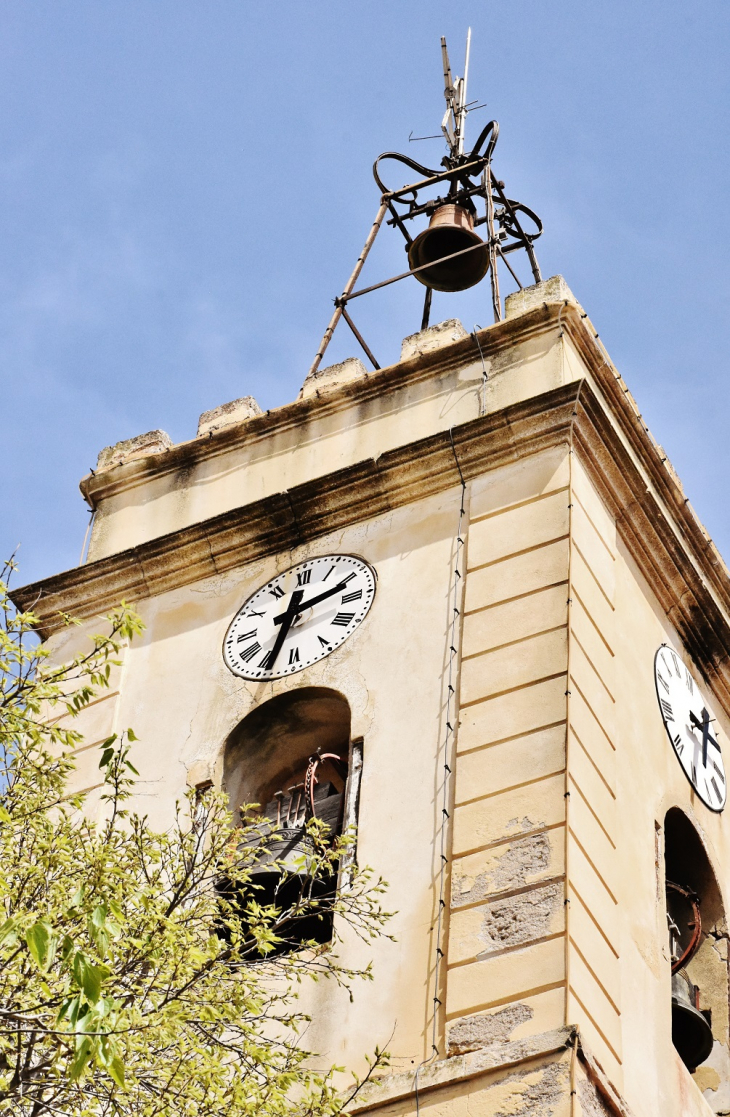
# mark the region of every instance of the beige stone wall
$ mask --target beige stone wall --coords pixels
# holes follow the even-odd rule
[[[567,801],[568,823],[567,863],[568,867],[568,1019],[580,1026],[582,1034],[618,1090],[622,1088],[622,1059],[618,892],[616,846],[616,757],[615,598],[616,527],[599,498],[576,453],[571,454],[570,541],[570,615],[568,709],[569,720]]]
[[[487,378],[471,336],[382,372],[314,392],[277,412],[215,429],[210,437],[102,470],[84,486],[99,504],[89,565],[27,592],[53,630],[53,609],[129,589],[148,627],[126,652],[109,693],[82,714],[76,786],[90,791],[89,811],[97,809],[98,742],[129,724],[140,738],[133,757],[142,775],[136,805],[162,826],[190,782],[220,777],[225,739],[250,710],[285,690],[312,685],[333,687],[351,704],[353,734],[365,740],[358,855],[389,881],[395,941],[366,946],[348,938],[342,949],[349,965],[373,958],[375,981],[358,989],[354,1008],[338,990],[316,985],[302,994],[315,1019],[307,1039],[329,1060],[362,1068],[363,1053],[386,1043],[396,1059],[390,1081],[358,1106],[414,1112],[414,1071],[431,1052],[447,670],[460,469],[467,477],[458,680],[458,716],[449,818],[449,897],[437,1021],[438,1057],[419,1071],[420,1107],[446,1115],[477,1110],[486,1117],[620,1113],[625,1117],[695,1117],[730,1110],[728,1006],[713,1004],[714,1051],[692,1080],[671,1045],[662,832],[665,811],[678,805],[696,826],[723,891],[730,872],[729,814],[713,815],[696,799],[668,743],[654,693],[653,656],[664,640],[696,671],[726,743],[730,738],[730,581],[581,309],[560,298],[481,333]],[[309,556],[339,551],[360,554],[379,572],[376,599],[367,620],[345,644],[321,663],[275,684],[248,684],[228,673],[220,652],[227,625],[246,597],[273,574]],[[727,939],[719,923],[692,967],[699,985],[719,985],[727,970]],[[186,544],[200,567],[178,559],[177,544],[188,528],[233,510],[210,547],[204,531]],[[317,477],[340,494],[337,502],[319,488],[298,520],[290,490]],[[79,631],[60,630],[50,640],[59,660],[77,646]],[[286,508],[286,546],[271,543]],[[271,497],[271,518],[248,505]],[[581,1053],[571,1054],[572,1029],[580,1031]],[[404,452],[381,468],[384,456],[399,446]],[[343,468],[362,474],[341,486]],[[86,632],[99,625],[82,607]]]
[[[328,1060],[363,1069],[363,1056],[378,1044],[390,1047],[400,1064],[413,1067],[430,1053],[435,943],[432,928],[437,910],[441,808],[439,784],[443,745],[452,576],[461,493],[454,489],[321,539],[316,543],[138,603],[146,628],[125,654],[123,686],[83,713],[74,724],[86,734],[86,749],[79,756],[74,788],[88,788],[99,782],[97,741],[113,730],[132,726],[138,738],[131,757],[142,775],[134,805],[160,827],[168,823],[176,799],[184,795],[189,778],[221,780],[223,751],[228,735],[249,711],[277,694],[304,686],[329,686],[346,696],[352,710],[352,733],[364,740],[358,857],[388,881],[387,907],[396,912],[389,928],[396,941],[381,940],[372,948],[353,937],[345,943],[344,958],[352,966],[374,961],[375,981],[357,986],[354,1010],[345,994],[329,984],[304,987],[301,998],[315,1014],[307,1039]],[[335,552],[357,553],[373,565],[378,575],[376,597],[366,623],[339,649],[318,664],[276,683],[248,683],[232,675],[223,662],[222,643],[230,620],[247,596],[278,571],[313,555]],[[64,659],[79,638],[77,629],[51,638],[57,656]],[[95,811],[99,795],[91,793],[88,810]]]
[[[653,674],[654,653],[663,641],[674,647],[696,674],[697,668],[617,534],[615,524],[578,454],[572,460],[568,736],[568,835],[567,856],[568,936],[568,1021],[579,1026],[582,1037],[612,1083],[623,1093],[635,1114],[723,1112],[728,1096],[727,1010],[712,1013],[716,1047],[709,1061],[691,1078],[671,1045],[670,986],[661,831],[668,807],[678,805],[693,822],[701,836],[722,887],[728,878],[728,841],[726,819],[707,810],[697,799],[672,752],[658,711]],[[692,976],[708,993],[720,972],[726,981],[725,943],[705,944]],[[730,727],[726,715],[705,684],[705,691],[720,720],[723,741]]]
[[[517,343],[491,355],[488,341],[481,340],[489,379],[484,391],[482,360],[473,338],[409,361],[366,377],[364,383],[340,386],[318,399],[304,399],[214,434],[212,438],[185,443],[167,452],[101,472],[84,480],[83,489],[98,506],[89,547],[89,559],[93,561],[195,523],[370,458],[376,458],[397,446],[453,428],[486,412],[497,412],[530,394],[538,384],[543,392],[573,379],[574,370],[564,364],[557,329],[520,339]]]
[[[492,473],[472,483],[467,555],[452,857],[452,909],[449,934],[446,1014],[451,1052],[460,1052],[500,1040],[517,1039],[559,1027],[565,1019],[564,870],[565,838],[565,741],[569,549],[569,458],[567,444]]]

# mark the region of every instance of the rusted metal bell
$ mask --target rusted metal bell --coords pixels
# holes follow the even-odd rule
[[[488,271],[489,261],[487,246],[475,232],[473,215],[463,207],[455,204],[447,204],[436,209],[432,216],[428,227],[411,244],[408,251],[409,264],[411,269],[430,264],[414,276],[425,286],[444,292],[454,292],[467,289],[481,281]],[[473,245],[482,246],[446,262],[439,262],[445,257],[468,248]]]
[[[713,1039],[711,1027],[707,1017],[697,1008],[698,990],[682,971],[672,975],[672,1042],[686,1066],[692,1070],[704,1062],[709,1056],[713,1047]]]
[[[304,877],[311,877],[311,868],[315,853],[313,844],[303,828],[291,828],[274,829],[264,848],[259,852],[252,866],[252,876],[255,881],[260,875],[273,874],[277,877],[283,874]]]

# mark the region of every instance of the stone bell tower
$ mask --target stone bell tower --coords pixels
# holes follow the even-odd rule
[[[376,1043],[391,1048],[392,1072],[358,1097],[352,1113],[564,1117],[691,1117],[730,1112],[727,928],[724,897],[730,876],[724,761],[730,729],[730,576],[585,312],[560,276],[541,282],[532,245],[542,227],[533,213],[507,197],[491,169],[496,122],[464,153],[466,80],[453,79],[445,56],[449,156],[445,172],[404,161],[441,195],[418,205],[410,188],[383,190],[378,217],[297,400],[264,414],[250,396],[202,415],[196,438],[174,446],[161,430],[106,449],[80,487],[95,514],[87,562],[15,593],[17,604],[34,607],[53,653],[60,659],[122,598],[135,603],[147,628],[130,647],[108,693],[83,712],[75,778],[94,811],[98,772],[94,744],[132,724],[145,811],[162,825],[185,788],[213,781],[236,803],[255,797],[286,841],[296,841],[303,799],[314,787],[313,754],[318,767],[318,810],[358,826],[356,857],[387,879],[393,941],[343,941],[343,962],[357,967],[372,957],[374,981],[358,991],[354,1007],[340,990],[318,985],[306,993],[314,1021],[308,1040],[327,1062],[355,1066]],[[410,269],[426,288],[423,329],[404,340],[399,361],[380,369],[351,317],[356,282],[374,236],[386,219],[406,235]],[[461,290],[489,275],[496,322],[469,335],[456,319],[428,326],[432,290]],[[526,253],[536,282],[501,301],[496,268],[514,248]],[[371,359],[371,372],[356,358],[322,368],[323,351],[342,318]],[[405,222],[427,217],[429,229],[412,239]],[[71,633],[58,622],[61,609],[84,622]]]
[[[44,633],[59,658],[78,637],[57,625],[59,608],[74,614],[92,631],[98,615],[123,597],[136,602],[147,631],[129,648],[113,689],[82,715],[86,740],[75,775],[93,807],[96,757],[90,746],[118,726],[134,725],[147,809],[162,823],[187,783],[257,779],[273,763],[265,732],[285,703],[318,701],[301,755],[318,740],[332,753],[347,740],[358,745],[357,856],[388,879],[394,939],[372,946],[375,981],[358,993],[354,1009],[331,988],[313,991],[314,1043],[325,1058],[351,1064],[392,1034],[393,1073],[357,1102],[359,1110],[401,1114],[421,1109],[456,1113],[476,1103],[485,1114],[706,1114],[727,1111],[730,1088],[724,895],[730,863],[725,813],[705,803],[676,755],[657,694],[654,656],[663,645],[692,677],[713,722],[711,755],[723,756],[729,724],[730,578],[589,320],[560,276],[511,296],[505,319],[472,336],[453,320],[405,339],[400,362],[370,375],[355,361],[332,367],[306,382],[297,401],[263,415],[249,399],[204,415],[197,439],[172,447],[160,432],[108,449],[81,486],[96,514],[87,564],[15,592],[20,605],[37,600]],[[353,632],[316,662],[263,681],[242,678],[224,662],[223,641],[243,603],[291,569],[326,557],[353,556],[377,577],[372,605]],[[701,909],[701,938],[686,966],[699,1013],[711,1013],[711,1052],[698,1067],[686,1066],[672,1042],[672,948],[667,927],[667,879],[693,892]],[[347,943],[348,960],[362,961],[363,944]]]

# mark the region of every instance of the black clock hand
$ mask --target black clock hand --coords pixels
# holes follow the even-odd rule
[[[712,736],[710,730],[710,718],[707,709],[703,708],[701,721],[690,709],[690,719],[692,726],[702,732],[702,761],[703,767],[707,767],[707,756],[708,744],[711,744],[719,750],[719,746],[716,741]]]
[[[275,623],[282,623],[274,645],[265,662],[265,670],[272,670],[288,632],[301,609],[301,600],[304,590],[295,590],[285,613],[275,619]]]
[[[295,591],[299,596],[298,613],[341,591],[346,588],[346,583],[344,580],[326,591],[304,602],[300,601],[304,591]],[[272,619],[275,624],[283,624],[291,607],[291,602],[286,612],[278,615]]]

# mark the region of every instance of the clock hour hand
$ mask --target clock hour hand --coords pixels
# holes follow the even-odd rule
[[[690,719],[692,726],[702,732],[702,761],[703,767],[707,767],[707,755],[708,743],[719,749],[717,742],[712,736],[710,732],[710,720],[709,713],[706,708],[703,708],[701,721],[690,709]]]
[[[343,581],[314,597],[302,602],[303,591],[295,591],[295,597],[298,592],[299,596],[297,611],[300,612],[312,606],[341,591],[346,588],[346,582]],[[285,612],[273,618],[274,624],[283,624],[291,607],[294,598]]]
[[[275,623],[281,624],[276,640],[263,665],[266,670],[272,670],[288,633],[301,608],[301,600],[304,590],[295,590],[285,612],[275,619]]]

